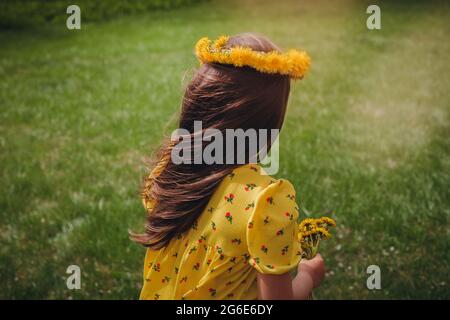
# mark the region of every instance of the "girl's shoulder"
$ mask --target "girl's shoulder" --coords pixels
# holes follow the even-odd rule
[[[295,196],[295,189],[289,180],[283,178],[277,179],[267,174],[262,166],[257,163],[249,163],[241,166],[235,169],[222,181],[223,189],[235,190],[239,193],[248,194],[249,191],[255,191],[249,194],[254,197],[266,189],[269,188],[271,193],[282,193],[294,200]]]
[[[259,186],[266,186],[277,181],[277,180],[266,173],[261,165],[257,163],[250,163],[241,166],[233,170],[228,176],[228,183],[243,184],[256,184],[257,181]]]
[[[227,255],[234,255],[248,253],[247,242],[248,234],[253,225],[261,222],[266,225],[270,221],[270,226],[283,228],[285,222],[295,221],[296,215],[295,190],[289,181],[282,179],[275,179],[265,173],[259,164],[248,164],[237,168],[224,179],[211,198],[199,222],[199,232],[207,237],[209,242],[220,248]]]

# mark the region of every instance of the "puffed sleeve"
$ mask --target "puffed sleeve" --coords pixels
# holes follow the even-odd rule
[[[247,232],[247,238],[248,252],[250,256],[249,263],[259,272],[265,274],[283,274],[288,272],[297,266],[301,258],[300,251],[300,246],[297,239],[298,227],[298,212],[297,205],[295,201],[295,189],[289,181],[281,179],[270,184],[259,193],[256,200],[254,209],[248,221]]]

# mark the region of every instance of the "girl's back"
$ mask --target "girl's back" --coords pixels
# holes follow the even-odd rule
[[[287,180],[276,180],[261,173],[263,169],[258,164],[247,164],[236,169],[224,179],[212,196],[206,208],[188,232],[173,239],[167,247],[159,250],[148,250],[145,261],[144,276],[145,282],[141,294],[141,299],[257,299],[256,275],[258,271],[263,273],[280,274],[287,272],[298,264],[300,255],[296,234],[298,211],[295,201],[295,190]]]

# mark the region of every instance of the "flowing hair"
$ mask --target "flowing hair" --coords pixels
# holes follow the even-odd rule
[[[267,129],[281,129],[283,123],[290,90],[290,77],[283,75],[261,73],[247,67],[237,67],[212,63],[205,63],[197,71],[187,87],[183,97],[179,122],[179,128],[187,130],[194,138],[194,121],[202,121],[202,130],[213,129],[220,130],[224,135],[226,129]],[[149,176],[145,179],[141,194],[148,213],[145,233],[141,234],[130,233],[131,239],[152,249],[159,249],[168,245],[171,239],[187,231],[202,213],[219,183],[239,165],[235,161],[231,164],[174,164],[169,158],[175,142],[167,141],[160,148],[155,160],[155,165]],[[267,52],[281,50],[266,37],[250,33],[246,33],[230,37],[227,47],[239,46],[248,47],[256,51]],[[266,146],[268,152],[271,146],[270,141]],[[245,161],[250,162],[248,157]]]

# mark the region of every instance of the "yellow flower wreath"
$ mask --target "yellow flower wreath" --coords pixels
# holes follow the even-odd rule
[[[239,67],[248,66],[262,73],[286,75],[294,79],[302,79],[310,67],[311,59],[306,52],[292,49],[283,54],[275,51],[269,52],[261,52],[252,50],[251,48],[238,46],[227,49],[226,47],[229,37],[225,36],[221,36],[215,41],[210,40],[206,37],[201,38],[196,45],[196,54],[201,63],[212,63],[227,64]]]

